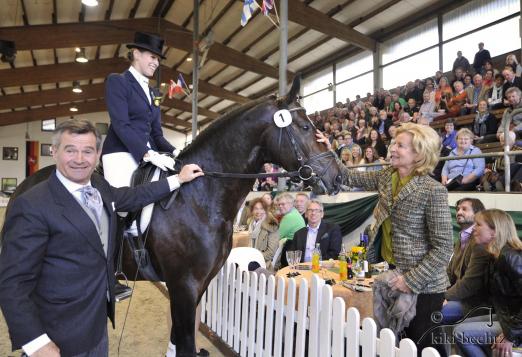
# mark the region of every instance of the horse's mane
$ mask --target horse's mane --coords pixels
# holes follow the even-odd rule
[[[271,100],[275,100],[280,101],[280,98],[270,95],[271,96],[262,97],[258,99],[248,102],[226,113],[219,117],[215,120],[204,130],[187,146],[183,149],[179,155],[181,157],[193,148],[198,146],[202,142],[207,142],[212,139],[216,137],[216,133],[218,133],[222,131],[224,127],[228,126],[230,121],[238,117],[250,109],[262,103],[267,102]]]

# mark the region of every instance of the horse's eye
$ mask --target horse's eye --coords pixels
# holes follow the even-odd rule
[[[309,125],[303,125],[302,129],[305,130],[309,130]]]

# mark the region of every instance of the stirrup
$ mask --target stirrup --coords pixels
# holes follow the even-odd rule
[[[115,273],[116,278],[119,276],[123,277],[125,281],[125,285],[120,283],[117,279],[116,281],[115,288],[115,300],[116,302],[120,302],[130,297],[131,296],[133,291],[131,287],[129,287],[128,280],[126,276],[123,272]]]

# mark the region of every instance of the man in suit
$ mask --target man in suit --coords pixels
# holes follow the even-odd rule
[[[478,45],[479,50],[475,55],[474,59],[473,66],[475,73],[481,73],[482,69],[484,65],[485,61],[492,59],[488,50],[484,49],[484,43],[480,42]]]
[[[183,183],[188,182],[203,174],[197,165],[185,165],[179,174],[159,181],[134,188],[114,188],[101,176],[93,173],[100,155],[101,135],[89,121],[71,119],[60,124],[54,133],[52,150],[57,169],[50,177],[16,198],[7,213],[3,234],[3,245],[0,257],[0,305],[9,329],[13,350],[22,348],[27,355],[38,357],[71,356],[80,357],[104,357],[108,356],[107,325],[107,315],[114,322],[114,255],[117,220],[116,211],[130,211],[163,198]]]
[[[504,104],[505,106],[509,106],[510,104],[507,98],[507,93],[508,89],[512,87],[516,87],[522,90],[522,78],[516,76],[516,75],[511,66],[507,66],[503,69],[502,73],[503,77],[504,77],[505,81],[502,87],[502,90],[504,98]]]
[[[481,74],[478,73],[473,76],[473,86],[469,86],[469,87],[465,89],[467,96],[466,103],[463,107],[461,111],[461,115],[472,114],[470,113],[475,113],[479,102],[487,99],[487,95],[489,88],[483,84],[483,79]]]
[[[340,227],[336,224],[332,224],[322,221],[324,214],[324,208],[322,203],[317,200],[313,199],[309,201],[306,212],[308,219],[308,225],[295,232],[290,250],[298,250],[302,251],[301,262],[309,262],[312,258],[312,253],[317,243],[320,243],[321,255],[321,260],[337,259],[341,250],[342,238]]]
[[[461,318],[472,308],[487,304],[487,300],[484,288],[484,271],[486,271],[490,256],[483,246],[475,243],[472,236],[474,227],[474,219],[476,214],[486,208],[480,200],[473,198],[463,198],[456,202],[456,221],[460,228],[459,237],[454,246],[453,253],[449,264],[447,270],[448,277],[451,285],[446,292],[444,304],[442,309],[443,323],[451,323],[457,321]]]

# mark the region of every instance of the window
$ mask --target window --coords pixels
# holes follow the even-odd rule
[[[356,76],[362,73],[369,71],[373,69],[373,54],[369,51],[365,51],[348,59],[338,63],[336,66],[336,82],[339,83]]]
[[[384,42],[382,46],[382,62],[384,65],[418,51],[436,44],[438,43],[438,31],[437,20],[436,18],[422,25],[407,31],[394,38]],[[437,64],[434,68],[438,68]]]
[[[409,80],[422,79],[434,75],[438,67],[438,47],[426,51],[406,59],[384,67],[383,70],[383,87],[387,89],[391,89],[397,86],[406,84]]]
[[[44,131],[54,131],[56,127],[56,119],[54,118],[52,119],[50,119],[42,120],[41,126],[41,130]]]
[[[314,111],[318,111],[329,108],[333,107],[333,94],[334,92],[327,89],[321,91],[311,95],[307,96],[302,99],[303,105],[306,109],[308,113],[313,113]]]
[[[493,58],[494,57],[520,48],[519,27],[519,16],[476,32],[443,45],[443,67],[444,71],[448,71],[452,70],[454,60],[455,60],[457,51],[461,50],[463,54],[468,60],[472,64],[474,60],[474,56],[478,49],[478,42],[484,42],[484,48],[488,50]],[[502,34],[500,42],[499,40],[499,34]],[[519,57],[517,52],[517,58]]]
[[[447,40],[472,30],[481,26],[495,21],[512,14],[520,11],[520,0],[475,0],[443,15],[443,40]],[[484,38],[481,39],[485,44],[485,48],[489,49],[494,42],[500,42],[498,36],[501,32],[492,31],[490,27],[487,31],[491,31],[488,36],[491,40],[489,41]],[[476,48],[479,41],[474,44]],[[518,27],[515,35],[518,35]],[[521,47],[519,42],[517,47]],[[471,61],[474,59],[467,58]]]
[[[303,80],[303,97],[313,93],[323,89],[327,88],[329,83],[333,83],[333,73],[332,68],[331,66],[321,71],[311,75],[307,77]]]
[[[336,86],[336,97],[338,102],[345,102],[346,98],[350,98],[351,101],[355,100],[356,95],[360,95],[363,99],[368,91],[373,93],[373,72],[361,76],[354,79],[343,83]]]

